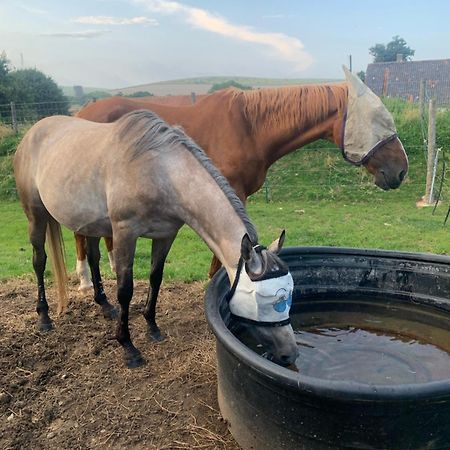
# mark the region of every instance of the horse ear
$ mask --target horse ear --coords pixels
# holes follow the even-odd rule
[[[251,241],[247,233],[242,239],[241,246],[241,255],[246,264],[246,266],[249,272],[255,275],[259,275],[262,271],[262,263],[260,257],[255,250]]]
[[[273,253],[278,254],[281,250],[283,246],[285,239],[285,230],[283,230],[279,238],[275,240],[269,245],[268,250]]]
[[[249,262],[252,258],[254,252],[255,254],[255,250],[253,249],[253,245],[247,233],[243,236],[241,243],[241,255],[244,260],[244,261]]]
[[[356,98],[361,96],[370,90],[362,81],[359,77],[355,75],[351,72],[349,70],[346,66],[342,66],[345,74],[348,86],[349,92],[349,98]]]

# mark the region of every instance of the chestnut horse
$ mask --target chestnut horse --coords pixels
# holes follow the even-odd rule
[[[284,234],[267,249],[257,246],[257,233],[247,216],[243,205],[228,183],[198,146],[179,129],[171,127],[151,111],[134,111],[112,124],[100,124],[65,116],[55,116],[41,120],[28,131],[15,154],[14,169],[19,196],[29,222],[30,241],[33,247],[33,263],[38,285],[37,309],[39,330],[47,331],[52,328],[44,285],[46,257],[44,245],[47,234],[59,292],[59,309],[63,310],[67,302],[65,269],[61,239],[61,224],[87,237],[88,258],[94,286],[95,300],[108,318],[113,318],[115,311],[104,293],[99,268],[98,242],[101,236],[114,237],[117,278],[117,295],[120,308],[116,338],[122,346],[127,366],[134,367],[143,363],[139,350],[132,343],[128,323],[129,306],[133,293],[133,263],[138,236],[153,239],[150,290],[144,313],[150,337],[159,341],[162,337],[155,320],[155,309],[166,257],[179,229],[185,223],[192,227],[220,259],[228,273],[233,289],[229,302],[236,316],[250,326],[277,361],[283,364],[293,363],[298,353],[293,330],[289,322],[289,300],[292,295],[292,279],[285,264],[276,255],[282,245]],[[254,294],[261,290],[272,293],[260,307]]]
[[[377,96],[356,77],[345,69],[347,83],[297,86],[243,91],[231,89],[206,96],[193,105],[176,107],[154,104],[149,101],[119,97],[108,98],[88,105],[78,112],[78,117],[97,122],[113,122],[130,111],[143,108],[153,110],[169,123],[178,125],[205,150],[216,166],[227,179],[242,201],[260,189],[264,182],[269,167],[280,158],[318,139],[327,139],[340,147],[346,160],[356,165],[363,165],[374,177],[375,184],[385,190],[398,188],[408,171],[408,161],[402,145],[396,134],[392,118]],[[215,258],[211,266],[210,276],[220,267]],[[83,247],[83,236],[77,236],[77,247]],[[77,267],[82,267],[82,253],[78,253]],[[82,283],[90,283],[86,277]]]

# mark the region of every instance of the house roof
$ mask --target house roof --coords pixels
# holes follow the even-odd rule
[[[419,101],[420,84],[421,80],[425,80],[425,98],[435,97],[438,104],[450,104],[450,59],[444,59],[440,60],[410,61],[375,63],[369,64],[367,68],[365,82],[378,96],[400,97],[410,101]]]

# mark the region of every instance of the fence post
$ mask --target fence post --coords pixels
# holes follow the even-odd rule
[[[421,119],[424,118],[425,114],[425,80],[423,79],[420,80],[419,91],[419,103],[420,115]]]
[[[14,130],[16,134],[18,133],[17,118],[15,104],[16,103],[12,102],[10,103],[11,111],[11,117],[13,130]]]
[[[435,147],[436,141],[436,102],[433,97],[429,102],[429,109],[428,132],[428,148],[427,169],[426,186],[425,197],[424,199],[426,204],[432,204],[434,200],[433,195],[434,175],[435,177],[436,170],[435,166],[437,163],[435,155],[436,151]]]
[[[196,103],[196,94],[195,92],[191,92],[191,100],[192,104]]]
[[[267,178],[264,183],[264,187],[265,199],[266,203],[269,203],[270,199],[269,194],[269,182]]]

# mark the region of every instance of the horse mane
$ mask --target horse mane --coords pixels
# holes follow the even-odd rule
[[[255,132],[261,127],[274,126],[283,126],[296,127],[300,130],[307,126],[312,126],[320,122],[330,113],[330,109],[334,109],[339,113],[346,111],[348,91],[346,83],[291,86],[243,91],[235,89],[230,90],[230,108],[235,101],[243,101],[244,115]]]
[[[226,179],[214,165],[210,159],[200,147],[178,127],[172,127],[153,112],[148,110],[136,110],[125,115],[115,122],[115,126],[118,132],[119,139],[128,147],[132,161],[139,158],[150,151],[165,151],[169,146],[180,145],[189,151],[211,176],[223,192],[233,208],[243,223],[252,242],[256,244],[258,240],[256,229],[249,219],[242,202],[237,195]]]

